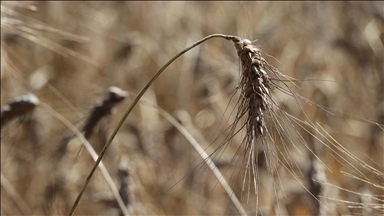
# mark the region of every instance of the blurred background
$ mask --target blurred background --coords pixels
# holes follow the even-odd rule
[[[285,135],[271,131],[271,136],[281,140],[290,139],[285,148],[294,167],[282,164],[276,168],[277,175],[267,175],[265,164],[260,164],[260,191],[255,195],[252,185],[244,175],[243,153],[241,149],[242,131],[227,144],[224,151],[215,152],[229,134],[227,129],[233,121],[239,95],[235,91],[241,70],[237,54],[232,42],[221,39],[212,39],[193,49],[174,62],[156,81],[144,95],[147,100],[169,113],[181,123],[208,152],[227,180],[248,214],[256,214],[255,199],[259,197],[258,215],[383,215],[384,145],[384,102],[383,45],[384,6],[381,2],[136,2],[16,2],[6,1],[1,3],[1,94],[2,116],[4,105],[27,93],[34,93],[41,102],[33,111],[1,127],[1,215],[58,215],[67,214],[92,167],[93,161],[67,126],[56,119],[59,114],[81,131],[94,107],[108,96],[108,87],[116,86],[128,92],[129,96],[113,108],[111,114],[102,119],[87,138],[98,153],[101,149],[133,99],[156,71],[178,52],[205,36],[216,33],[235,35],[252,40],[260,49],[264,58],[284,74],[301,82],[275,82],[282,86],[289,85],[292,91],[312,101],[308,103],[276,89],[272,90],[275,104],[285,112],[305,122],[312,121],[321,133],[294,122],[291,118],[269,116],[269,125]],[[158,109],[147,104],[139,103],[123,125],[103,161],[131,215],[235,215],[239,214],[219,183],[188,142],[169,121],[159,114]],[[76,211],[77,215],[117,215],[121,213],[109,187],[101,173],[97,170]],[[270,180],[271,176],[278,186],[276,192]],[[321,200],[321,206],[313,197]]]

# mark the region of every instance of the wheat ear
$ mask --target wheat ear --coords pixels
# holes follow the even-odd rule
[[[86,120],[84,125],[81,130],[83,132],[84,136],[87,140],[93,135],[94,129],[101,120],[111,114],[115,106],[123,101],[128,96],[127,92],[115,86],[108,87],[108,94],[104,100],[100,103],[94,106]],[[58,160],[62,159],[66,153],[68,143],[74,136],[70,136],[68,137],[64,137],[61,142],[60,147],[57,149],[56,154],[58,156]]]
[[[88,139],[90,138],[92,134],[95,127],[101,119],[111,114],[112,110],[117,104],[121,102],[128,96],[127,92],[126,92],[119,88],[114,86],[110,86],[108,90],[108,96],[99,104],[98,104],[93,108],[82,129],[85,138]]]
[[[38,97],[31,93],[17,98],[9,103],[1,107],[1,126],[0,124],[1,129],[8,123],[12,120],[18,117],[24,116],[32,112],[39,103]]]

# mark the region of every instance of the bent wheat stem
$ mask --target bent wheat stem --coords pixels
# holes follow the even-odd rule
[[[237,36],[232,36],[221,34],[212,34],[200,40],[188,47],[183,50],[177,54],[159,69],[153,76],[136,97],[117,125],[112,134],[103,148],[96,162],[84,183],[84,184],[75,201],[70,211],[69,216],[73,216],[77,206],[89,183],[93,175],[101,161],[116,135],[118,131],[121,127],[126,119],[129,115],[140,99],[147,90],[157,78],[161,75],[164,70],[178,58],[193,48],[210,39],[215,38],[223,38],[227,40],[233,40]]]

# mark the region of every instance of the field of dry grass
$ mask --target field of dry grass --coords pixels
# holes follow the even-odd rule
[[[383,70],[384,40],[384,14],[382,2],[119,2],[18,2],[4,1],[1,7],[1,215],[67,215],[80,191],[99,153],[136,96],[160,67],[179,52],[202,38],[212,34],[234,35],[251,40],[261,52],[262,57],[282,75],[274,77],[272,71],[267,71],[271,82],[271,108],[264,112],[265,127],[263,140],[267,144],[251,151],[244,138],[253,134],[249,129],[241,126],[248,120],[236,116],[242,96],[239,91],[245,84],[239,81],[244,70],[233,42],[218,38],[209,40],[191,50],[172,63],[147,91],[121,127],[76,208],[75,215],[239,215],[241,212],[191,144],[191,136],[204,149],[221,172],[248,215],[384,215],[384,75]],[[250,158],[250,150],[258,159]]]

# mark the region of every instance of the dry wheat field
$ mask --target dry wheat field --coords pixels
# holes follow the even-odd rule
[[[380,2],[167,2],[155,1],[99,2],[31,1],[21,2],[3,1],[1,5],[1,215],[293,215],[302,216],[361,215],[365,216],[384,215],[384,75],[383,71],[384,43],[384,4]]]

